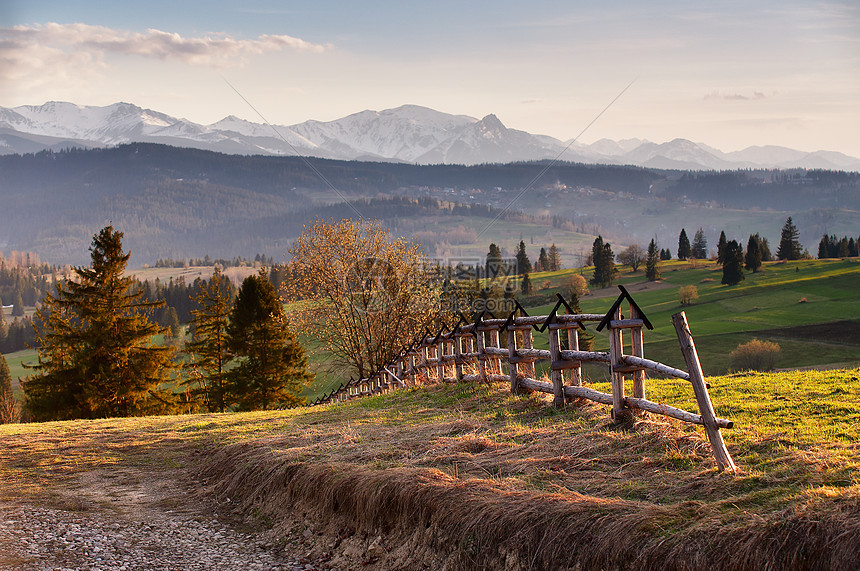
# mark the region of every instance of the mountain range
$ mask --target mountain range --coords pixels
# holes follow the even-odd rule
[[[726,170],[746,168],[798,168],[860,171],[860,159],[832,151],[805,152],[778,146],[756,146],[729,153],[681,138],[659,144],[638,138],[615,141],[603,139],[588,145],[508,128],[493,114],[478,119],[464,115],[453,115],[414,105],[379,111],[366,110],[330,122],[310,121],[288,126],[257,123],[230,116],[210,125],[202,125],[128,103],[117,103],[103,107],[78,105],[66,102],[49,102],[39,106],[0,107],[0,154],[21,154],[75,147],[107,147],[132,142],[146,142],[245,155],[302,155],[333,159],[428,164],[459,164],[468,165],[551,159],[593,164],[634,165],[660,169],[703,170]]]

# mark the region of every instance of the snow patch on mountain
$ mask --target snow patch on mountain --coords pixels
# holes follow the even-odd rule
[[[338,159],[410,162],[425,164],[442,163],[474,164],[549,159],[591,163],[628,164],[668,169],[809,168],[860,170],[860,159],[829,151],[804,152],[777,146],[762,146],[726,153],[702,143],[681,139],[660,143],[635,138],[616,141],[601,139],[589,145],[507,128],[497,116],[489,114],[479,120],[465,115],[453,115],[416,105],[408,105],[381,111],[365,110],[333,121],[324,122],[312,120],[289,126],[254,123],[231,115],[211,125],[202,125],[127,103],[118,103],[103,107],[78,105],[65,102],[48,102],[43,105],[0,108],[0,153],[21,153],[78,146],[105,146],[133,142],[152,142],[204,149],[233,154],[306,155]]]

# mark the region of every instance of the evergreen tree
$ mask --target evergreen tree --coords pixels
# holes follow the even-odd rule
[[[561,268],[560,252],[554,242],[550,248],[548,252],[549,271],[559,271]]]
[[[594,268],[594,272],[591,283],[599,287],[605,287],[611,285],[618,272],[614,262],[614,256],[610,243],[604,243],[600,234],[593,243],[592,256]]]
[[[493,279],[501,276],[500,275],[502,263],[502,254],[500,248],[495,243],[491,243],[489,247],[489,251],[486,257],[486,277],[489,279]]]
[[[540,251],[535,271],[551,271],[549,261],[548,254],[545,248],[541,248]]]
[[[670,260],[673,258],[672,257],[670,249],[666,248],[661,250],[660,255],[660,260],[663,261]]]
[[[166,328],[166,334],[173,338],[178,338],[181,332],[181,327],[176,309],[173,307],[166,307],[163,312],[163,316],[161,325]]]
[[[757,232],[755,236],[758,242],[761,253],[762,258],[762,262],[769,262],[774,261],[769,246],[768,239],[760,236]]]
[[[717,250],[718,258],[718,264],[722,265],[725,263],[725,259],[724,252],[727,241],[726,236],[724,231],[721,231],[720,236],[718,242]]]
[[[232,394],[239,410],[250,410],[300,406],[305,399],[298,394],[311,379],[306,369],[307,364],[303,348],[297,343],[286,324],[281,303],[264,270],[245,279],[236,297],[227,329],[228,345],[233,353],[239,358],[239,365],[230,371],[228,392]]]
[[[55,293],[44,297],[42,306],[37,312],[37,341],[40,346],[36,374],[22,383],[27,399],[26,405],[36,420],[45,420],[137,415],[155,411],[163,412],[164,395],[157,395],[157,386],[164,381],[173,365],[171,348],[153,346],[153,337],[162,330],[150,320],[151,309],[162,304],[142,301],[143,289],[135,286],[134,278],[123,275],[130,255],[122,251],[122,233],[108,226],[95,235],[91,248],[92,266],[75,268],[76,279],[57,283]]]
[[[521,281],[521,293],[524,295],[528,295],[532,293],[533,288],[531,280],[529,274],[525,272]]]
[[[679,235],[677,258],[680,260],[686,260],[691,257],[692,251],[689,240],[686,233],[683,227]]]
[[[4,343],[7,335],[8,327],[6,322],[2,299],[0,299],[0,348],[4,347]]]
[[[0,353],[0,424],[12,423],[15,419],[17,410],[17,404],[13,393],[11,381],[12,381],[8,364],[4,356]]]
[[[210,412],[225,412],[232,401],[226,393],[227,384],[227,368],[232,359],[227,342],[227,331],[234,295],[234,288],[229,280],[216,268],[212,277],[206,286],[197,294],[196,301],[199,309],[192,310],[192,319],[190,323],[192,338],[186,345],[186,351],[192,356],[188,366],[192,372],[190,379],[185,384],[195,384],[193,392],[196,397],[201,398]]]
[[[818,259],[823,259],[830,258],[830,240],[828,235],[825,233],[819,243],[818,250]]]
[[[757,235],[750,235],[747,246],[747,249],[744,260],[744,267],[749,271],[758,272],[762,264],[762,254],[759,240]]]
[[[23,298],[21,290],[17,289],[15,292],[13,307],[11,314],[14,317],[21,317],[25,315]]]
[[[727,242],[725,249],[726,261],[723,266],[723,275],[721,283],[727,285],[735,285],[744,279],[743,269],[744,257],[742,247],[734,240]]]
[[[691,256],[696,259],[705,259],[708,257],[707,246],[707,241],[701,226],[695,234],[691,249]]]
[[[517,274],[519,275],[532,272],[533,268],[526,252],[526,247],[522,239],[517,249],[516,255],[517,265]]]
[[[655,241],[652,237],[648,247],[646,263],[646,278],[650,281],[655,281],[660,279],[660,271],[659,266],[660,256]]]
[[[780,243],[777,252],[777,258],[780,260],[797,260],[801,258],[802,252],[802,248],[798,238],[799,233],[796,227],[793,223],[791,217],[788,217],[782,229]]]

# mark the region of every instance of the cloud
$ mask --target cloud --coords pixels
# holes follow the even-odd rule
[[[331,45],[316,44],[287,35],[263,35],[251,40],[236,39],[226,35],[209,35],[198,37],[184,37],[179,34],[153,29],[136,32],[80,23],[70,24],[47,23],[28,26],[21,25],[8,28],[0,28],[0,85],[9,86],[10,90],[6,95],[18,100],[41,96],[44,90],[50,91],[50,97],[64,97],[91,88],[94,82],[101,80],[108,69],[108,56],[121,56],[151,60],[174,61],[189,65],[221,68],[244,65],[253,57],[267,53],[286,51],[310,53],[319,53],[331,49]]]
[[[287,35],[263,35],[251,40],[236,39],[226,35],[195,37],[183,37],[178,34],[150,28],[144,32],[134,32],[80,23],[70,24],[47,23],[43,25],[25,26],[21,25],[10,28],[0,28],[0,58],[9,59],[8,55],[39,47],[49,47],[67,53],[71,52],[88,53],[92,59],[101,60],[107,53],[129,55],[166,60],[177,60],[188,64],[216,66],[241,65],[247,57],[272,52],[287,50],[318,53],[330,49],[330,45],[316,44]]]
[[[752,100],[759,100],[768,98],[768,95],[759,91],[755,91],[750,95],[746,95],[738,93],[725,94],[718,91],[714,91],[704,96],[705,100],[741,101]]]

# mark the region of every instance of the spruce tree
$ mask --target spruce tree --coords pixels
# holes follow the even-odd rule
[[[743,267],[744,259],[742,247],[734,240],[727,242],[725,250],[726,257],[726,261],[723,266],[723,275],[721,283],[727,285],[734,285],[744,280]]]
[[[747,249],[744,260],[744,267],[749,271],[758,272],[762,264],[762,254],[759,240],[757,235],[750,235],[747,246]]]
[[[660,279],[660,271],[659,267],[660,255],[657,248],[655,240],[652,238],[649,244],[648,249],[646,263],[646,278],[650,281],[655,281]]]
[[[774,261],[770,250],[769,245],[767,238],[761,237],[759,233],[756,233],[755,236],[759,245],[759,250],[760,248],[762,258],[762,262],[769,262]]]
[[[526,247],[522,239],[517,249],[516,255],[517,265],[517,274],[520,275],[527,273],[531,273],[533,269],[530,261],[526,252]]]
[[[702,228],[700,227],[695,234],[691,249],[691,256],[696,259],[707,259],[707,242]]]
[[[823,259],[830,258],[830,240],[828,235],[825,233],[819,243],[818,250],[818,259]]]
[[[594,272],[591,283],[599,287],[605,287],[611,285],[618,272],[614,262],[614,256],[610,243],[605,243],[599,234],[593,243],[592,256],[594,268]]]
[[[545,248],[541,247],[535,271],[543,271],[541,272],[551,271],[548,254]]]
[[[238,366],[230,371],[228,392],[232,395],[239,410],[267,409],[299,406],[306,400],[298,394],[312,378],[306,370],[307,363],[303,348],[297,343],[286,324],[281,303],[264,270],[245,279],[235,299],[227,329],[228,345],[239,361]]]
[[[554,242],[548,251],[549,271],[559,271],[561,268],[560,252]]]
[[[793,223],[791,217],[788,217],[782,229],[780,243],[777,252],[777,258],[780,260],[799,260],[802,254],[802,248],[799,241],[799,233],[796,227]]]
[[[6,322],[5,317],[2,299],[0,299],[0,348],[2,348],[8,331],[8,327]]]
[[[679,235],[677,258],[680,260],[686,260],[691,257],[692,253],[690,242],[688,238],[684,228],[683,227]]]
[[[13,308],[11,314],[14,317],[21,317],[25,315],[24,305],[22,293],[20,288],[15,290],[14,297]]]
[[[491,243],[489,247],[489,251],[486,257],[486,277],[491,280],[500,276],[502,261],[502,254],[500,248],[495,243]]]
[[[164,395],[157,396],[157,386],[165,380],[173,366],[171,348],[154,346],[154,335],[164,332],[150,320],[151,310],[163,304],[142,301],[144,290],[135,287],[135,279],[123,275],[130,256],[122,251],[122,233],[108,226],[95,235],[91,248],[91,266],[75,268],[76,280],[56,283],[55,294],[44,296],[41,308],[37,311],[36,328],[39,351],[37,373],[22,384],[27,397],[26,405],[35,420],[48,420],[138,415],[163,410]]]
[[[7,361],[4,356],[0,353],[0,424],[12,423],[16,420],[17,406],[13,392],[11,382],[11,376]]]
[[[191,339],[186,345],[186,350],[192,358],[186,367],[192,372],[185,384],[193,384],[192,392],[196,398],[201,398],[210,412],[225,412],[232,402],[226,391],[228,366],[232,359],[228,346],[227,330],[234,297],[234,287],[217,267],[209,282],[201,289],[196,298],[198,309],[192,310],[192,319],[190,323]]]
[[[722,265],[725,261],[725,257],[724,252],[727,241],[727,239],[724,231],[721,231],[718,242],[717,250],[718,260],[718,264]]]
[[[521,282],[521,293],[524,295],[528,295],[532,293],[533,288],[529,273],[524,273]]]

